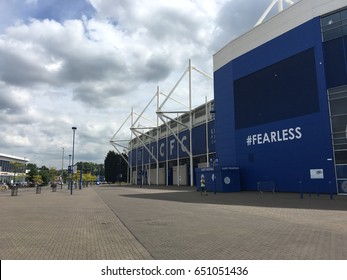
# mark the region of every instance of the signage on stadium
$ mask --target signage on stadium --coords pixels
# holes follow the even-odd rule
[[[169,142],[169,154],[172,155],[174,150],[175,146],[176,139],[171,139]],[[160,144],[159,150],[160,156],[164,157],[165,155],[165,144],[164,142]],[[184,136],[179,140],[185,145],[187,138],[188,137]],[[186,152],[186,150],[184,146],[182,146],[181,147],[182,152]],[[152,154],[154,151],[152,147],[152,149]]]
[[[280,130],[262,133],[250,135],[248,135],[246,140],[247,146],[261,145],[266,144],[281,142],[288,141],[298,140],[302,138],[302,131],[301,127],[294,127],[296,128],[291,128]]]

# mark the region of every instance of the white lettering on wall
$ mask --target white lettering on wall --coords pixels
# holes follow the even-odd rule
[[[301,127],[295,127],[297,128],[292,128],[275,131],[268,132],[255,134],[251,135],[248,135],[246,140],[247,146],[258,145],[260,145],[272,143],[285,141],[289,141],[298,140],[302,138],[302,131]]]
[[[174,147],[175,141],[175,139],[171,139],[173,140],[170,140],[170,155],[172,155]]]
[[[165,153],[164,152],[165,143],[162,143],[160,146],[160,156],[163,157],[164,157]]]

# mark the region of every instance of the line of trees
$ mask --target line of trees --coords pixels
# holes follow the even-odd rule
[[[120,182],[127,182],[128,172],[128,168],[127,163],[124,159],[124,157],[127,161],[128,157],[127,154],[123,153],[122,155],[117,153],[117,154],[113,151],[109,151],[106,157],[104,162],[105,170],[105,179],[106,181],[111,183]]]
[[[56,180],[56,177],[60,175],[57,170],[53,167],[49,168],[45,166],[40,167],[39,169],[36,164],[30,163],[28,163],[26,167],[26,169],[30,171],[27,174],[27,181],[41,185],[41,184],[45,185],[49,184],[50,181]]]
[[[105,181],[112,183],[119,182],[127,182],[128,174],[128,168],[127,163],[124,159],[128,160],[128,155],[124,153],[122,155],[117,153],[117,154],[113,151],[109,151],[105,159],[104,164],[100,164],[89,162],[76,162],[77,170],[78,174],[74,174],[75,180],[79,180],[80,176],[80,170],[82,170],[82,181],[95,181],[101,178],[105,178]],[[25,169],[29,170],[27,174],[27,181],[33,183],[47,185],[52,181],[56,181],[60,180],[62,175],[63,182],[69,181],[70,175],[67,170],[63,170],[63,174],[61,174],[61,170],[58,170],[54,167],[49,168],[45,166],[39,168],[36,164],[32,163],[28,163]]]
[[[28,163],[25,169],[29,170],[27,176],[27,181],[33,183],[46,185],[53,181],[60,181],[62,175],[62,179],[65,184],[70,178],[70,175],[67,170],[63,170],[63,175],[60,170],[62,169],[58,170],[54,167],[49,168],[45,166],[39,168],[36,164]],[[80,170],[82,170],[82,181],[87,182],[93,182],[97,181],[98,177],[104,177],[104,173],[105,169],[103,164],[98,164],[90,162],[77,162],[76,164],[77,168],[77,172],[74,176],[74,180],[80,180]]]

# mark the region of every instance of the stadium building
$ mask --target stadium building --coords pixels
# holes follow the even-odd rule
[[[331,1],[325,0],[303,0],[233,41],[214,55],[214,87],[216,118],[215,122],[216,136],[216,150],[221,165],[239,166],[240,170],[242,190],[256,190],[260,182],[273,182],[277,191],[298,192],[347,193],[347,12],[346,1],[340,0]]]
[[[131,175],[133,183],[142,184],[146,183],[199,185],[198,178],[203,174],[210,178],[207,184],[217,186],[219,191],[257,190],[268,189],[283,192],[347,193],[347,8],[345,0],[302,0],[231,42],[213,56],[214,66],[214,100],[182,114],[176,118],[171,118],[163,125],[153,128],[130,141],[129,165],[132,171]],[[163,113],[157,110],[159,116]],[[222,175],[229,172],[234,174]]]

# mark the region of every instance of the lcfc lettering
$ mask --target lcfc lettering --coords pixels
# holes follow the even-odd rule
[[[253,145],[258,145],[270,143],[286,141],[290,141],[298,139],[301,139],[302,137],[301,127],[295,127],[297,128],[292,128],[275,131],[269,132],[270,133],[256,134],[247,137],[247,144],[248,146]]]

